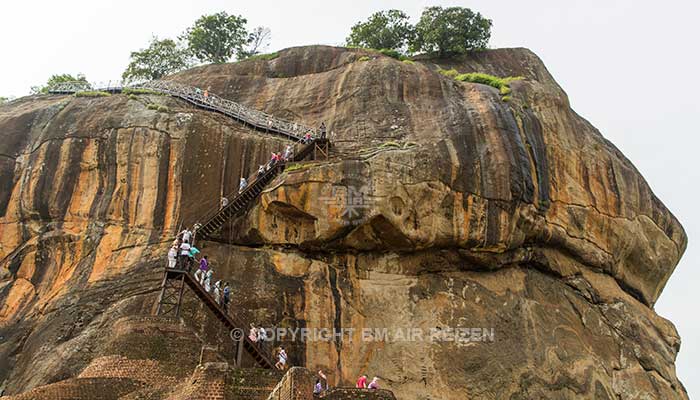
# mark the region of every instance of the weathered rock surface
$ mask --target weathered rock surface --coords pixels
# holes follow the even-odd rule
[[[629,161],[591,125],[571,111],[566,96],[534,54],[524,49],[492,50],[455,60],[422,60],[412,65],[362,51],[327,47],[304,47],[284,50],[277,59],[199,67],[171,77],[281,117],[315,125],[326,120],[334,146],[332,160],[292,168],[274,181],[248,214],[232,222],[205,248],[218,274],[233,283],[234,305],[245,319],[269,326],[357,329],[342,341],[291,343],[293,362],[328,371],[333,382],[349,384],[361,372],[378,375],[401,398],[483,399],[576,398],[607,399],[687,399],[673,365],[681,341],[672,324],[655,314],[652,307],[686,247],[686,233]],[[253,131],[227,119],[163,96],[139,96],[139,101],[121,95],[98,99],[46,96],[22,99],[0,107],[0,254],[3,280],[0,286],[0,374],[10,394],[78,375],[97,354],[91,346],[120,316],[151,311],[167,244],[181,224],[191,224],[217,204],[221,194],[234,191],[239,175],[249,173],[287,142]],[[362,341],[362,328],[442,330],[460,327],[494,329],[493,342]],[[438,67],[526,78],[513,83],[512,101],[504,102],[494,87],[454,81],[435,72]],[[146,109],[148,101],[169,106],[168,113]]]

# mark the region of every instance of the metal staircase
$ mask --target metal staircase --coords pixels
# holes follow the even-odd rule
[[[214,315],[219,321],[227,327],[229,331],[238,333],[239,335],[232,335],[237,341],[237,364],[240,365],[241,352],[246,350],[260,367],[270,369],[275,367],[272,354],[258,343],[254,342],[246,335],[247,327],[240,319],[223,308],[214,299],[195,279],[188,271],[177,269],[166,268],[161,286],[156,315],[179,317],[185,285],[189,288],[192,292]]]
[[[300,141],[308,132],[317,137],[317,130],[308,126],[298,123],[281,119],[267,113],[247,107],[231,100],[225,99],[202,89],[167,80],[158,80],[126,86],[116,82],[99,85],[93,85],[87,82],[64,82],[53,85],[47,89],[50,94],[72,94],[87,91],[102,91],[112,93],[120,93],[126,90],[132,89],[136,90],[143,89],[176,97],[184,100],[200,108],[221,113],[260,131],[276,134],[294,141]]]
[[[268,169],[263,173],[250,178],[253,180],[244,190],[237,194],[232,199],[227,206],[220,209],[203,218],[203,223],[197,224],[194,230],[195,237],[198,239],[205,239],[209,238],[217,231],[231,218],[235,216],[247,208],[262,192],[269,182],[281,172],[283,171],[286,165],[282,162],[278,162],[274,164],[268,164]],[[294,155],[290,161],[298,162],[305,159],[312,154],[327,153],[328,149],[328,141],[325,139],[318,139],[304,145]]]
[[[304,125],[280,119],[266,113],[248,108],[238,103],[220,97],[197,88],[170,81],[161,80],[126,86],[119,83],[103,85],[92,85],[86,82],[65,82],[54,85],[47,90],[52,94],[71,94],[86,91],[103,91],[111,93],[120,93],[127,89],[144,89],[180,98],[198,107],[224,114],[257,130],[280,135],[299,144],[289,162],[299,162],[309,158],[316,159],[320,156],[328,158],[330,142],[325,136],[325,131],[316,132],[316,130]],[[240,367],[241,353],[245,351],[252,356],[256,363],[264,368],[274,368],[274,359],[270,353],[245,335],[247,325],[223,308],[196,280],[187,270],[165,268],[157,305],[156,314],[179,317],[185,288],[188,287],[197,298],[211,310],[218,320],[231,331],[242,333],[237,340],[237,363]],[[267,165],[264,171],[250,178],[248,186],[234,196],[225,207],[213,211],[202,219],[204,223],[195,225],[194,234],[199,239],[207,239],[216,232],[231,218],[245,210],[262,192],[265,188],[286,166],[285,162],[278,161]],[[308,133],[314,138],[309,143],[302,143]]]

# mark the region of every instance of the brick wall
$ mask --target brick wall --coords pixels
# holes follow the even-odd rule
[[[79,400],[85,399],[126,400],[158,399],[185,400],[266,400],[274,390],[277,397],[270,397],[276,400],[311,400],[314,378],[312,373],[302,368],[293,368],[284,375],[286,379],[280,386],[283,375],[281,371],[256,368],[231,368],[222,359],[219,347],[205,345],[181,320],[157,317],[138,316],[124,318],[116,322],[110,331],[108,342],[100,353],[77,377],[40,387],[20,395],[8,398],[8,400]]]
[[[125,395],[143,387],[141,383],[129,379],[117,378],[75,378],[36,388],[32,390],[19,395],[4,397],[1,399],[14,400],[92,400],[96,399],[107,400],[116,400]]]
[[[287,372],[279,383],[268,397],[267,400],[313,400],[313,388],[316,378],[314,374],[305,368],[299,367],[292,367]]]
[[[118,355],[95,358],[80,374],[78,378],[127,378],[147,384],[155,386],[175,384],[178,380],[175,376],[165,372],[158,361],[152,360],[134,360]]]
[[[236,368],[229,371],[226,384],[226,393],[227,399],[246,400],[265,400],[281,380],[283,375],[280,371],[267,369],[255,368]]]
[[[186,383],[180,386],[175,394],[168,399],[172,400],[225,400],[225,386],[226,378],[229,368],[227,363],[213,362],[199,365]]]
[[[119,356],[132,360],[148,360],[157,361],[163,373],[176,379],[183,380],[190,376],[195,368],[199,363],[202,342],[196,335],[193,330],[177,319],[147,316],[134,316],[120,319],[113,325],[109,342],[104,346],[101,356]]]

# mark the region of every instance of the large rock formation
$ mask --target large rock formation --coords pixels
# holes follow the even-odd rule
[[[245,319],[269,326],[356,329],[339,339],[291,344],[293,362],[326,370],[335,384],[350,384],[359,373],[375,374],[402,399],[644,398],[687,399],[673,366],[681,342],[672,324],[655,314],[652,307],[686,247],[686,233],[629,161],[590,124],[571,111],[566,95],[535,55],[524,49],[492,50],[450,60],[423,59],[410,64],[365,51],[324,47],[301,47],[282,51],[276,59],[199,67],[170,77],[286,119],[312,124],[326,121],[334,146],[330,161],[296,165],[275,180],[246,215],[229,223],[215,241],[203,244],[219,275],[232,282],[235,307]],[[0,291],[0,374],[10,394],[78,375],[95,356],[95,346],[119,317],[151,311],[167,244],[181,225],[190,225],[217,205],[220,195],[235,190],[238,176],[249,173],[286,142],[166,96],[116,96],[96,99],[49,95],[21,99],[0,107],[0,257],[3,261]],[[438,68],[525,78],[512,83],[511,101],[504,102],[496,89],[485,85],[459,82],[437,73]],[[455,328],[471,328],[471,341],[400,340],[398,331],[447,332]],[[361,329],[387,329],[392,340],[363,340]],[[165,105],[160,111],[147,109],[147,102]]]

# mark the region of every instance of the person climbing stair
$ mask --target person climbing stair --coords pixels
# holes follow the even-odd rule
[[[283,346],[279,346],[278,357],[278,361],[275,365],[276,368],[280,370],[284,370],[286,368],[287,358],[287,354]]]
[[[179,268],[183,270],[189,270],[190,251],[191,247],[188,240],[183,240],[182,244],[179,247],[180,251],[180,255],[179,259],[180,263]]]
[[[230,300],[231,290],[228,282],[225,282],[223,290],[223,302],[224,310],[228,313]]]

